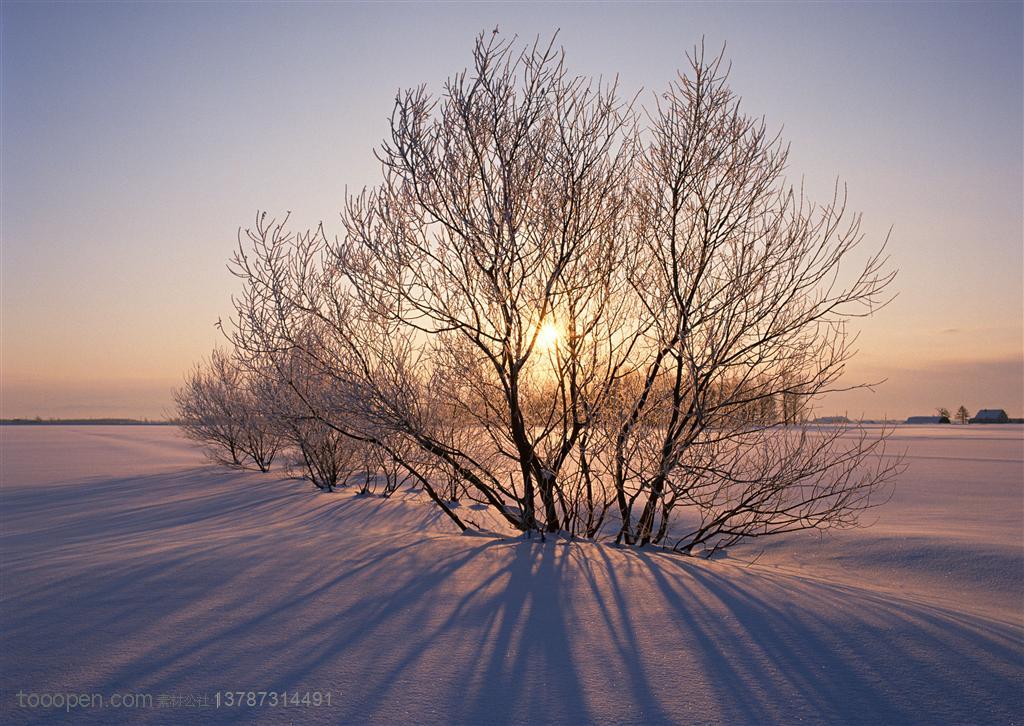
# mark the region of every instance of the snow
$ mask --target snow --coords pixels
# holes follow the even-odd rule
[[[496,723],[749,723],[808,721],[860,723],[1020,723],[1024,708],[1024,426],[898,428],[894,442],[907,451],[909,467],[872,527],[827,535],[803,534],[752,542],[713,562],[550,537],[544,542],[492,535],[460,536],[446,519],[406,492],[390,500],[317,492],[301,481],[212,467],[171,427],[3,427],[0,431],[2,606],[0,722],[37,722]],[[16,692],[178,695],[283,690],[332,692],[331,707],[80,709],[73,712],[18,707]]]

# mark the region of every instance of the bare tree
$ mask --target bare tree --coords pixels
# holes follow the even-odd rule
[[[463,497],[485,504],[516,529],[596,536],[608,530],[622,543],[710,552],[748,537],[853,524],[899,469],[898,459],[879,457],[885,439],[844,428],[821,431],[780,426],[801,423],[815,396],[853,386],[839,382],[855,341],[846,324],[884,306],[893,277],[880,250],[851,266],[862,242],[859,217],[846,211],[845,191],[818,207],[784,181],[787,149],[760,121],[742,113],[721,58],[694,51],[689,68],[642,115],[611,85],[568,74],[562,52],[541,43],[523,49],[491,33],[476,40],[472,68],[449,79],[438,99],[421,87],[398,94],[387,139],[377,153],[384,174],[381,185],[346,200],[341,238],[330,242],[322,227],[296,234],[262,215],[241,241],[233,268],[243,282],[232,339],[240,357],[253,359],[296,352],[328,393],[329,404],[312,404],[287,373],[277,370],[313,417],[335,432],[396,461],[460,527],[464,527],[430,483],[430,472],[445,471],[458,480]]]
[[[283,407],[286,417],[304,422],[318,431],[328,430],[339,451],[364,451],[373,446],[393,460],[385,470],[385,494],[390,494],[410,475],[461,531],[467,527],[441,498],[408,450],[413,442],[403,431],[387,425],[392,409],[427,418],[424,405],[417,405],[417,382],[422,374],[409,359],[412,351],[406,337],[385,322],[384,317],[371,307],[361,306],[336,270],[335,253],[329,249],[322,227],[297,234],[287,231],[287,216],[280,222],[258,213],[253,227],[239,232],[239,247],[232,264],[235,274],[245,282],[242,294],[235,301],[237,316],[229,336],[239,357],[253,370],[271,376],[270,386],[289,403]]]
[[[247,387],[241,391],[241,399],[239,403],[239,417],[243,434],[241,443],[249,461],[261,472],[268,472],[283,441],[276,422],[264,408],[261,401],[254,395],[252,390]]]
[[[520,53],[494,35],[477,40],[473,70],[450,79],[439,102],[422,88],[399,95],[392,117],[391,136],[378,153],[386,176],[380,188],[350,200],[342,217],[347,235],[337,250],[339,266],[362,302],[380,310],[395,329],[424,338],[415,351],[429,360],[426,397],[446,422],[456,422],[457,432],[408,418],[405,410],[392,410],[390,422],[458,472],[473,495],[492,505],[511,525],[524,530],[561,530],[568,515],[562,482],[586,424],[587,408],[599,405],[626,353],[614,336],[615,322],[627,319],[626,272],[635,262],[628,180],[635,149],[634,114],[619,101],[614,85],[603,86],[566,73],[563,55],[551,46],[535,45]]]
[[[291,465],[319,489],[329,492],[350,483],[360,462],[361,447],[350,439],[318,421],[308,418],[282,418],[281,423],[288,441],[292,445],[295,456]]]
[[[320,417],[312,414],[310,406],[324,405],[323,398],[324,391],[318,390],[316,380],[293,362],[286,374],[287,378],[275,377],[271,372],[263,384],[265,395],[263,399],[269,417],[274,421],[282,440],[289,449],[289,469],[307,479],[319,489],[330,492],[351,482],[361,460],[362,442],[351,438],[324,423]]]
[[[611,433],[615,440],[611,471],[618,498],[622,541],[643,544],[664,539],[669,512],[682,501],[696,509],[705,524],[679,543],[688,549],[709,538],[726,543],[735,534],[769,533],[849,523],[852,513],[872,502],[870,493],[897,470],[864,466],[880,442],[839,447],[840,433],[817,436],[829,445],[808,446],[804,434],[796,438],[744,413],[752,403],[781,399],[784,423],[794,423],[812,398],[833,389],[853,351],[844,323],[882,306],[894,273],[885,271],[882,253],[871,254],[861,268],[848,273],[845,264],[860,243],[859,216],[847,216],[843,195],[819,209],[782,181],[788,151],[760,120],[743,115],[720,57],[707,60],[700,49],[691,59],[691,70],[662,94],[651,117],[650,139],[638,166],[636,187],[642,219],[645,266],[633,287],[647,309],[659,312],[644,359],[637,359],[644,381]],[[741,529],[729,522],[738,518],[747,523]]]
[[[245,457],[244,441],[245,435],[243,424],[239,417],[238,394],[238,371],[232,366],[228,355],[221,350],[215,349],[207,361],[198,363],[186,377],[183,387],[173,392],[179,424],[186,436],[202,445],[209,458],[216,463],[239,468],[243,466]]]
[[[247,376],[230,354],[215,348],[208,361],[199,364],[186,378],[184,387],[173,392],[182,429],[188,437],[204,445],[208,455],[215,462],[234,467],[254,466],[263,472],[267,472],[281,443],[273,424],[251,386],[260,379]]]
[[[956,413],[956,420],[961,424],[967,424],[970,417],[968,410],[962,405],[958,409]]]
[[[383,477],[383,486],[380,493],[382,497],[389,497],[401,487],[414,481],[414,476],[409,467],[405,462],[412,461],[416,453],[411,442],[399,436],[391,436],[386,439],[384,445],[378,445],[372,444],[367,447],[367,471],[371,471]]]

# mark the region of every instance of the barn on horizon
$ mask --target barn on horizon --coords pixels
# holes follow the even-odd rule
[[[977,423],[981,424],[996,423],[1010,423],[1010,419],[1004,409],[983,409],[978,411],[973,418],[969,419],[969,423]]]

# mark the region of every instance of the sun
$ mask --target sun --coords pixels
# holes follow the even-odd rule
[[[536,344],[539,349],[544,352],[556,349],[559,343],[561,335],[557,326],[552,322],[544,322],[541,326],[537,333],[537,337]]]

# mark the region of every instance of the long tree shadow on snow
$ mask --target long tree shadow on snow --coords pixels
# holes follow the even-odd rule
[[[784,720],[867,722],[1008,721],[1021,712],[1020,627],[863,590],[677,557],[577,542],[461,537],[412,530],[389,537],[360,529],[376,521],[375,501],[323,498],[299,504],[273,482],[240,488],[187,491],[153,509],[136,481],[115,483],[117,507],[101,492],[76,507],[60,501],[55,512],[71,549],[51,567],[32,570],[31,551],[40,545],[29,530],[15,535],[20,559],[5,583],[5,679],[109,692],[210,693],[219,690],[328,689],[337,694],[331,710],[293,712],[252,709],[203,713],[203,720],[468,723],[656,723],[712,720],[745,723]],[[24,501],[23,515],[42,516],[46,510]],[[160,713],[134,714],[133,719],[160,720]],[[182,482],[205,474],[184,472]]]

